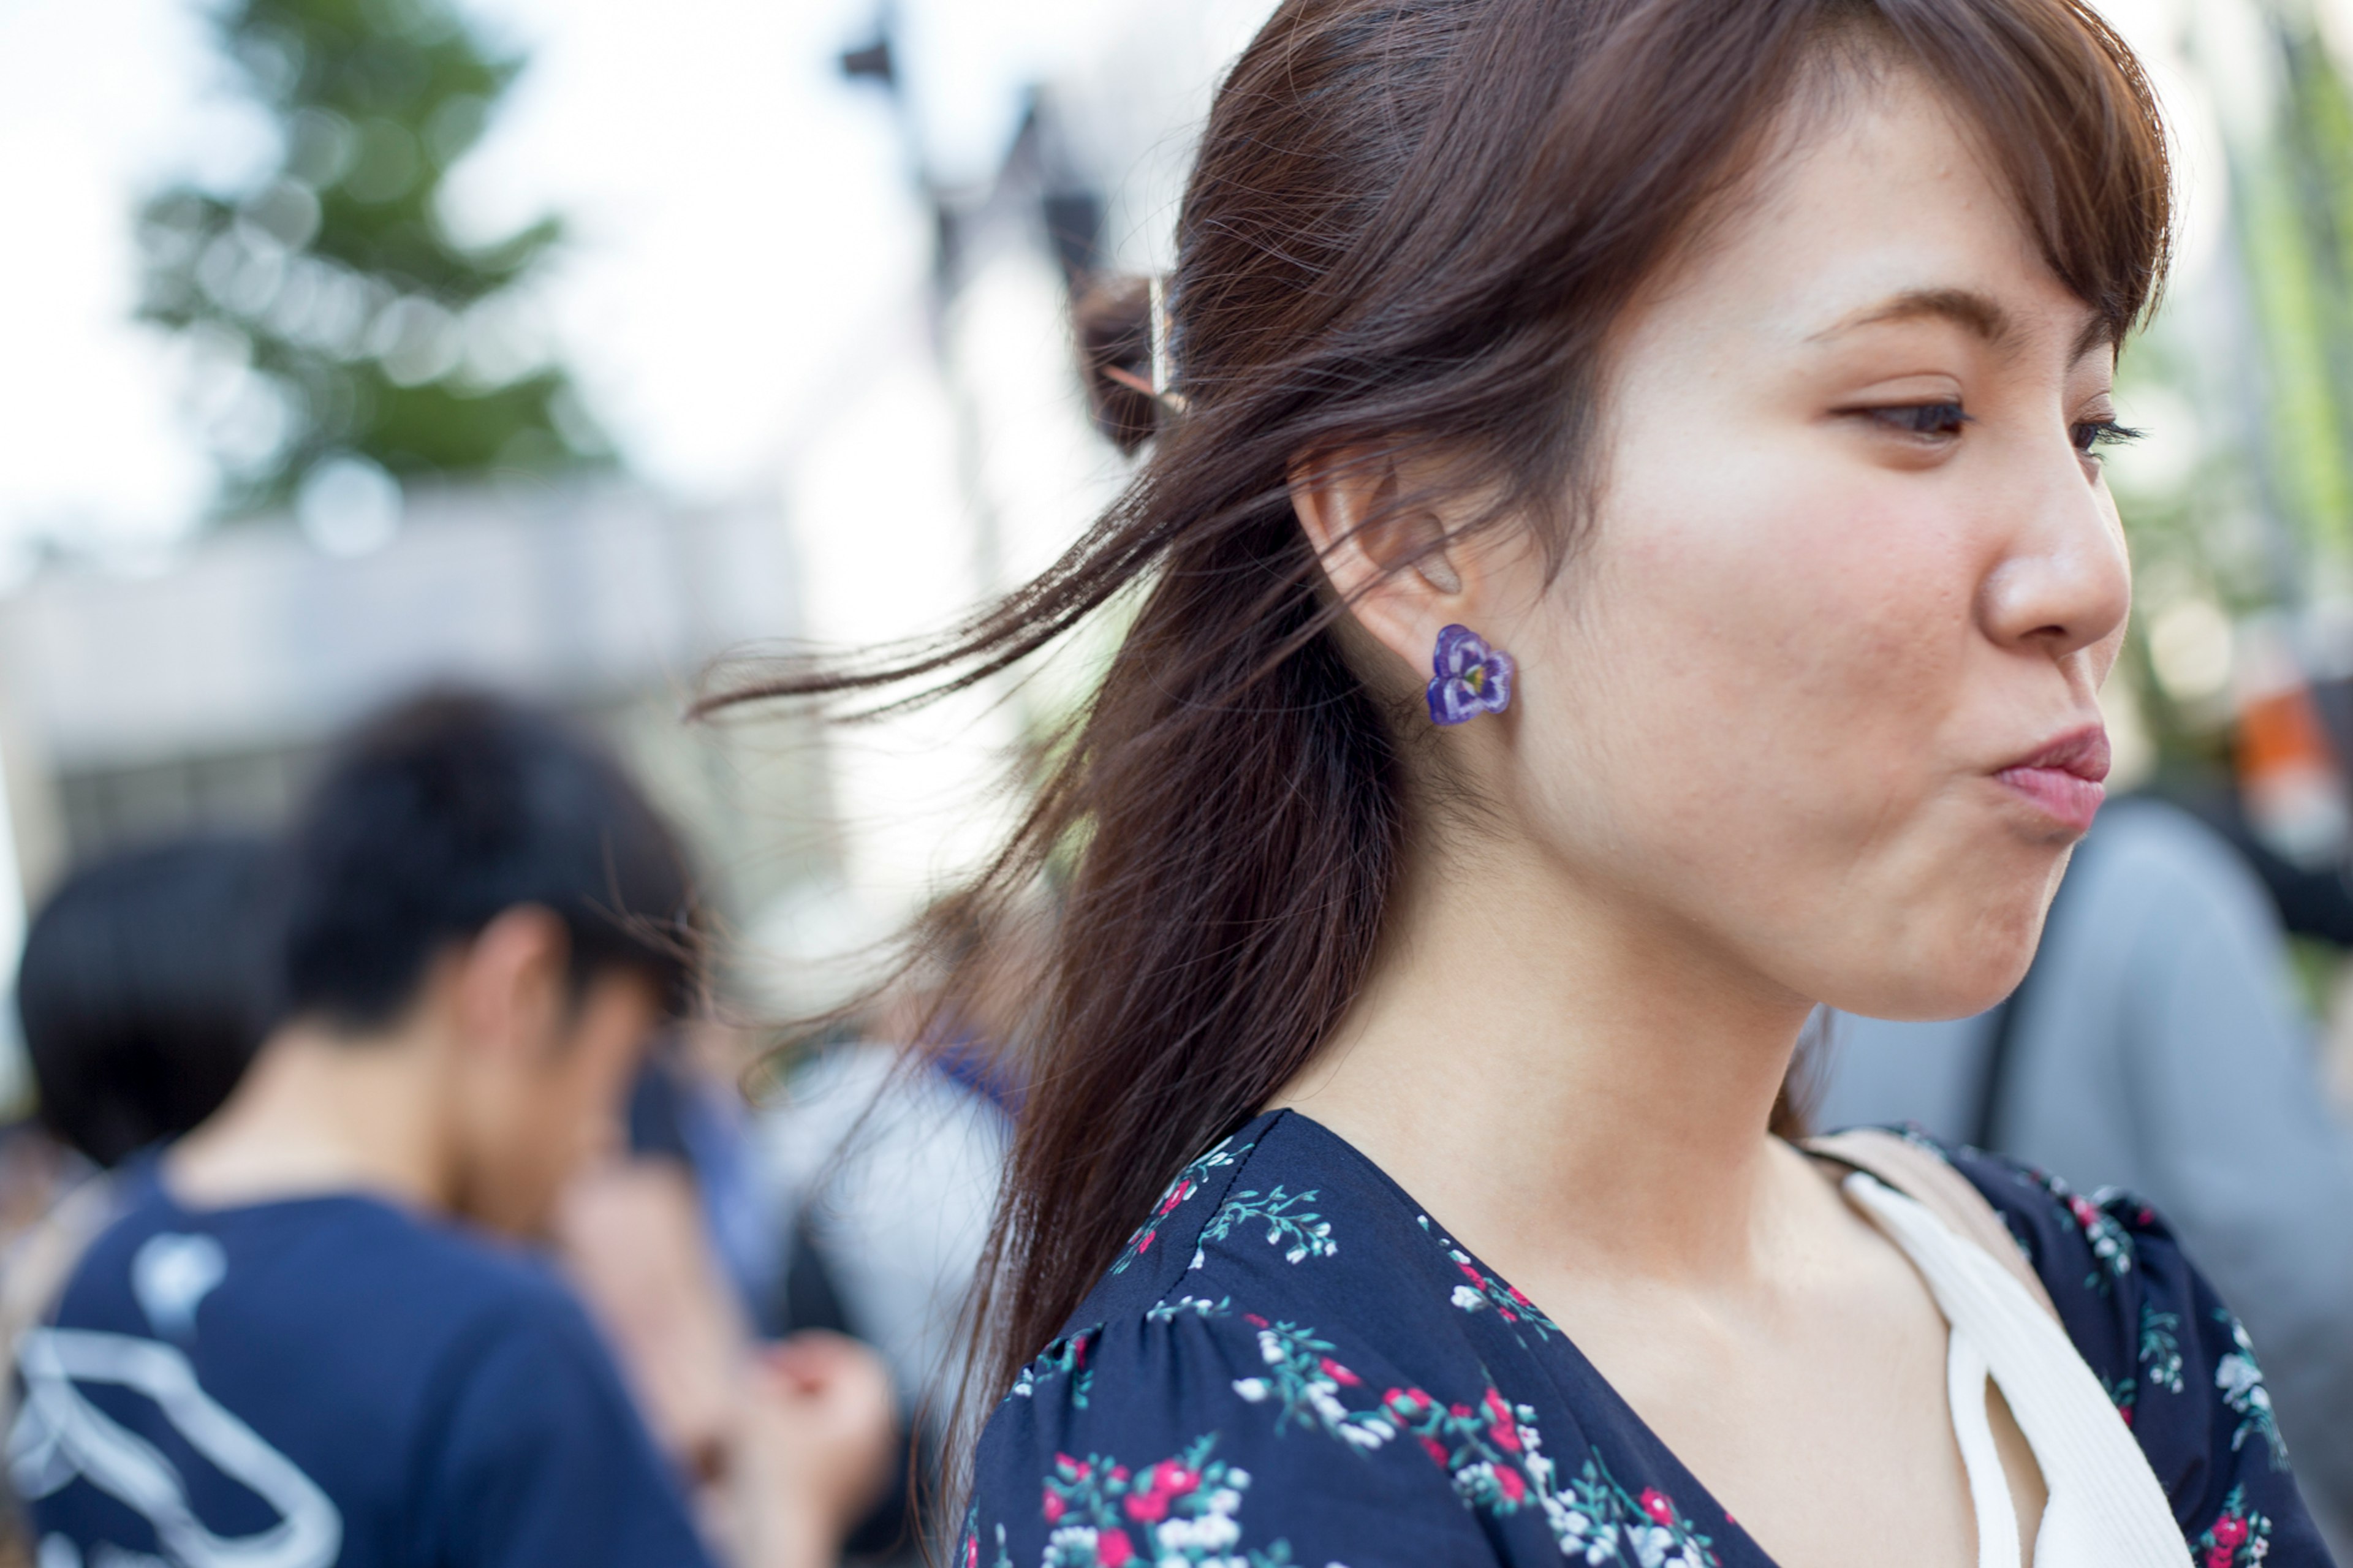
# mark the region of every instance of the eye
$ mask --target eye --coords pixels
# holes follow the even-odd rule
[[[2094,456],[2099,447],[2130,442],[2142,438],[2146,431],[2126,426],[2111,418],[2076,423],[2071,428],[2071,438],[2077,450],[2086,457]]]
[[[1877,426],[1907,435],[1935,438],[1955,437],[1971,418],[1957,402],[1942,401],[1915,405],[1871,408],[1861,411]]]

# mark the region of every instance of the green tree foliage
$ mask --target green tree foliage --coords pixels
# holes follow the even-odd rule
[[[534,343],[521,285],[561,237],[549,218],[487,251],[464,248],[443,231],[435,203],[448,171],[474,143],[521,62],[492,56],[445,0],[228,0],[217,21],[227,56],[283,130],[282,156],[254,189],[228,195],[182,185],[153,196],[144,210],[145,317],[182,331],[216,388],[208,434],[230,479],[224,510],[245,514],[285,503],[321,458],[354,453],[397,475],[548,469],[602,457],[602,442],[579,412],[565,375]]]
[[[2250,624],[2296,625],[2353,591],[2353,83],[2304,0],[2219,0],[2211,12],[2184,12],[2188,62],[2213,102],[2225,164],[2192,193],[2227,190],[2226,228],[2216,251],[2175,282],[2147,336],[2134,342],[2119,367],[2128,417],[2154,432],[2145,449],[2117,453],[2110,471],[2132,542],[2136,571],[2135,634],[2126,662],[2161,752],[2171,763],[2225,768],[2234,706],[2230,675]],[[2200,628],[2224,627],[2221,658],[2180,657],[2217,644]],[[2244,54],[2203,45],[2236,39]]]
[[[2308,17],[2276,21],[2284,90],[2274,156],[2266,162],[2246,161],[2242,223],[2273,385],[2277,450],[2271,458],[2283,498],[2310,552],[2343,560],[2353,548],[2353,480],[2345,454],[2353,436],[2353,114],[2344,77]]]

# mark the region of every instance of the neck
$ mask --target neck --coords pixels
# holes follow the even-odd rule
[[[1634,910],[1525,846],[1494,846],[1408,867],[1374,975],[1327,1048],[1278,1098],[1349,1138],[1468,1246],[1488,1256],[1561,1256],[1565,1247],[1625,1272],[1695,1283],[1739,1275],[1754,1266],[1767,1186],[1792,1163],[1778,1156],[1766,1128],[1809,1004],[1701,942],[1688,926],[1658,913]]]
[[[225,1206],[338,1192],[364,1192],[417,1208],[446,1211],[452,1202],[455,1176],[444,1110],[445,1054],[428,1025],[419,1020],[381,1034],[351,1037],[301,1021],[283,1027],[267,1040],[237,1090],[220,1111],[174,1146],[164,1164],[174,1194],[200,1206]]]

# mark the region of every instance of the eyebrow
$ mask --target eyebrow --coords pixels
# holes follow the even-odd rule
[[[1853,314],[1808,340],[1824,342],[1864,327],[1920,319],[1937,319],[1954,322],[1991,346],[2003,347],[2012,336],[2015,324],[2008,312],[1990,297],[1964,288],[1907,290]],[[2071,363],[2116,341],[2114,324],[2095,312],[2072,344]]]
[[[1966,289],[1933,289],[1905,291],[1851,315],[1809,340],[1818,342],[1825,341],[1865,327],[1927,318],[1949,321],[1992,345],[2000,346],[2011,335],[2013,324],[2008,312],[1994,299]]]

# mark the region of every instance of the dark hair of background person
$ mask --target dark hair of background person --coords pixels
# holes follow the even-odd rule
[[[393,1024],[413,999],[433,958],[515,906],[542,905],[564,921],[575,985],[616,968],[638,971],[655,982],[673,1012],[684,1005],[694,968],[691,884],[681,845],[607,750],[551,714],[491,695],[446,689],[406,701],[366,723],[343,742],[308,796],[287,838],[281,985],[283,1014],[359,1033]]]
[[[1107,429],[1154,448],[1124,493],[1054,567],[934,640],[842,664],[784,664],[703,703],[825,696],[883,712],[970,686],[1047,647],[1114,599],[1134,616],[1099,688],[1056,752],[1013,839],[964,895],[968,905],[1007,904],[1050,868],[1065,890],[1043,1001],[1029,1037],[1029,1088],[979,1294],[971,1415],[1050,1341],[1184,1164],[1246,1121],[1305,1065],[1357,994],[1377,947],[1407,835],[1476,833],[1482,812],[1414,714],[1370,688],[1345,657],[1333,602],[1287,493],[1295,463],[1374,452],[1434,476],[1397,507],[1476,494],[1488,502],[1464,528],[1529,527],[1557,573],[1589,515],[1609,335],[1638,289],[1694,237],[1794,113],[1836,114],[1862,84],[1912,68],[1942,91],[2008,184],[2045,260],[2119,344],[2158,290],[2169,245],[2169,169],[2152,91],[2125,44],[2080,0],[1285,0],[1219,90],[1179,218],[1171,304],[1178,418],[1098,372],[1094,393]],[[1081,319],[1081,338],[1146,374],[1135,289]]]
[[[37,1092],[39,1120],[50,1131],[101,1166],[112,1166],[141,1148],[189,1131],[216,1110],[237,1083],[269,1026],[271,847],[263,837],[224,836],[171,841],[119,853],[74,869],[41,907],[28,928],[18,972],[16,1004]]]

